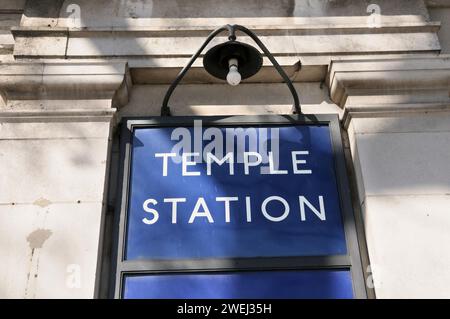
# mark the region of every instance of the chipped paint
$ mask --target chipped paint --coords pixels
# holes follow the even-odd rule
[[[52,202],[47,199],[40,197],[42,198],[40,198],[33,202],[33,204],[43,208],[44,207],[45,207],[51,204],[51,203]]]
[[[29,244],[31,250],[29,266],[29,270],[27,274],[27,281],[24,298],[35,298],[36,292],[36,287],[39,270],[40,249],[52,234],[52,231],[48,229],[39,228],[29,234],[26,238]]]

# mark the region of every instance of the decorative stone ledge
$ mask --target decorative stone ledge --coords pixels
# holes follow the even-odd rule
[[[126,62],[53,62],[49,63],[22,62],[18,63],[5,63],[0,70],[0,92],[3,99],[3,106],[0,106],[0,117],[18,116],[21,112],[24,116],[53,115],[62,116],[65,112],[70,116],[76,113],[80,114],[84,111],[91,116],[97,115],[102,116],[111,112],[113,108],[119,108],[128,102],[128,95],[131,84],[131,79]]]
[[[443,55],[435,57],[419,58],[384,59],[332,61],[327,77],[327,82],[329,86],[331,99],[344,110],[344,125],[348,125],[351,118],[357,116],[371,117],[394,113],[425,112],[450,110],[450,56]]]

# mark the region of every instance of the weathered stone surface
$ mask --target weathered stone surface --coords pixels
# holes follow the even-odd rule
[[[360,164],[364,179],[365,196],[397,194],[445,194],[450,193],[450,170],[447,165],[450,161],[450,148],[445,146],[450,144],[450,132],[419,132],[415,133],[410,131],[403,133],[363,133],[357,136],[357,141]]]
[[[4,63],[0,72],[0,89],[5,104],[10,100],[73,100],[88,99],[96,100],[107,99],[114,101],[107,107],[123,105],[128,99],[128,87],[131,83],[129,78],[127,66],[125,62],[79,62],[72,63],[64,62],[49,62],[45,63],[24,62],[20,63]]]
[[[50,139],[40,139],[0,140],[0,167],[7,167],[8,171],[3,173],[0,183],[1,192],[0,197],[0,203],[32,203],[38,198],[43,197],[53,202],[69,202],[86,201],[90,202],[94,201],[101,202],[104,194],[103,188],[106,166],[108,142],[106,138],[96,139],[92,138],[80,139],[63,139],[54,138]],[[51,130],[51,124],[46,129]]]
[[[446,54],[450,53],[450,3],[448,3],[446,7],[431,8],[429,9],[431,17],[434,21],[440,21],[442,25],[438,33],[438,35],[442,48],[441,52]]]
[[[444,243],[448,241],[448,234],[443,230],[450,221],[448,207],[450,188],[449,162],[450,154],[448,146],[450,142],[449,110],[450,70],[447,56],[421,59],[385,59],[332,62],[328,76],[331,99],[344,109],[344,126],[348,131],[359,201],[363,211],[366,238],[377,298],[416,298],[431,297],[448,298],[449,293],[444,282],[448,282],[450,257]],[[431,274],[430,269],[437,270]]]
[[[13,30],[16,40],[14,55],[16,59],[97,59],[122,57],[128,60],[138,83],[168,83],[184,64],[186,59],[193,54],[211,31],[221,25],[229,23],[242,24],[256,32],[277,58],[293,57],[294,61],[284,64],[287,69],[292,70],[300,59],[305,67],[295,81],[323,81],[324,72],[331,59],[344,58],[348,55],[396,55],[416,53],[437,53],[441,48],[437,35],[440,23],[430,20],[423,1],[378,1],[375,10],[372,3],[352,0],[347,0],[343,3],[323,0],[305,1],[285,0],[274,5],[271,1],[262,0],[222,2],[186,1],[181,5],[176,1],[147,0],[131,1],[79,1],[29,2],[20,27]],[[269,71],[252,78],[250,82],[269,82],[279,80],[270,64],[266,64]],[[185,79],[194,83],[216,81],[199,69],[195,76],[189,76]],[[322,59],[320,63],[310,63],[313,56]],[[252,42],[238,33],[239,39],[245,42]],[[225,35],[214,43],[225,40]],[[167,69],[175,72],[163,72]]]
[[[448,230],[450,226],[450,195],[419,195],[415,194],[402,196],[368,196],[365,202],[365,216],[366,234],[371,262],[371,267],[377,298],[449,298],[450,294],[448,287],[450,280],[450,257],[447,244],[450,240],[450,234]]]
[[[52,203],[43,206],[31,203],[22,205],[0,204],[0,258],[2,262],[0,266],[0,298],[93,298],[96,273],[96,263],[98,250],[102,202],[88,203]]]
[[[330,95],[333,101],[345,109],[344,116],[344,126],[348,128],[351,118],[356,117],[379,116],[388,116],[395,113],[436,112],[446,111],[450,109],[450,63],[447,56],[442,56],[423,58],[397,59],[351,60],[333,62],[327,77],[327,82],[330,88]]]
[[[68,121],[64,122],[55,122],[49,123],[47,119],[40,122],[0,122],[0,140],[29,139],[70,139],[109,138],[110,130],[109,131],[110,124],[108,119],[103,122],[99,121],[73,122]]]
[[[93,2],[88,0],[56,1],[29,1],[25,10],[27,18],[23,24],[39,26],[46,22],[46,18],[72,18],[72,11],[67,9],[72,4],[80,6],[80,18],[84,26],[123,25],[127,23],[126,19],[138,21],[151,18],[155,19],[218,18],[237,18],[242,17],[246,18],[283,17],[356,17],[360,16],[367,17],[371,12],[368,7],[371,2],[363,1],[347,0],[343,1],[315,0],[305,2],[300,0],[283,0],[275,3],[269,0],[253,0],[244,2],[235,0],[225,2],[218,0],[186,0],[181,6],[178,0],[141,0],[137,1],[103,0]],[[420,17],[424,19],[428,19],[428,13],[422,0],[402,0],[396,1],[380,0],[376,2],[380,9],[380,13],[386,16],[395,15],[407,15]],[[45,18],[39,22],[36,18]]]
[[[175,115],[216,115],[291,114],[293,102],[292,96],[284,83],[265,84],[244,84],[234,87],[224,84],[195,85],[191,84],[178,86],[170,100],[170,106]],[[159,116],[162,102],[168,86],[162,85],[147,86],[143,85],[134,85],[131,93],[129,104],[120,110],[119,116]],[[303,113],[336,113],[341,114],[342,110],[329,100],[326,89],[318,83],[303,83],[294,85],[300,96]]]

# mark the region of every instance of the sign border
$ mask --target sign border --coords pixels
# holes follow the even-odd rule
[[[335,269],[349,269],[351,274],[354,298],[367,298],[367,294],[362,266],[361,255],[350,193],[338,116],[334,114],[322,114],[318,115],[275,115],[229,116],[188,116],[166,117],[123,117],[121,123],[119,169],[117,197],[115,206],[112,257],[110,283],[111,297],[122,298],[124,276],[132,274],[228,272],[241,271],[270,270]],[[124,261],[124,254],[126,235],[126,225],[128,209],[132,135],[135,128],[152,127],[193,126],[195,120],[202,120],[202,127],[217,126],[234,126],[307,125],[325,125],[329,126],[335,168],[336,178],[347,248],[347,255],[280,257],[258,257],[161,260],[144,260]]]

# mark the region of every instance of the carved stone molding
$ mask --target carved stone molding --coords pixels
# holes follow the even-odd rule
[[[331,99],[344,110],[344,124],[347,125],[351,117],[372,117],[395,113],[424,112],[450,110],[450,56],[441,55],[427,58],[379,59],[332,61],[327,78],[327,82],[329,86]]]
[[[0,117],[23,116],[40,116],[54,114],[60,116],[66,113],[70,116],[85,113],[91,116],[97,114],[103,116],[108,113],[114,113],[114,108],[119,108],[128,102],[128,95],[131,84],[131,79],[126,62],[52,62],[48,63],[36,62],[17,62],[3,64],[0,73],[0,92],[3,99],[3,106],[0,106]]]

